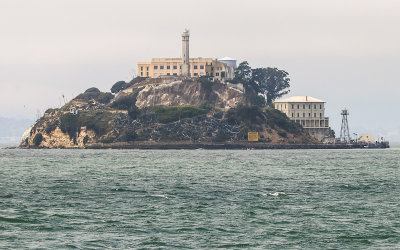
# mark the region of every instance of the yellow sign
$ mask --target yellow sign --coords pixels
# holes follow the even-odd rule
[[[255,141],[255,142],[259,141],[259,137],[258,132],[248,132],[248,141]]]

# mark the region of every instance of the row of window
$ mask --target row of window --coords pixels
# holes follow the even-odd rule
[[[165,67],[163,65],[157,66],[159,65],[155,65],[152,67],[156,70],[158,69],[163,70]],[[199,69],[204,69],[204,65],[200,65],[200,66],[197,65],[193,65],[193,69],[196,69],[201,68]],[[166,69],[171,69],[171,67],[172,66],[168,65],[167,64]],[[173,65],[172,67],[173,69],[177,69],[177,65]],[[178,67],[181,69],[182,67],[183,66]],[[141,70],[143,70],[143,67],[141,67]],[[148,71],[148,66],[147,69]]]
[[[295,117],[295,113],[291,113],[291,117],[293,118]],[[302,117],[304,118],[306,117],[306,113],[302,113]],[[318,117],[317,116],[317,113],[314,113],[314,118]],[[300,117],[300,113],[297,113],[297,117],[299,118]],[[308,117],[311,118],[311,113],[308,113]],[[322,118],[322,113],[319,113],[319,117]]]
[[[283,109],[283,105],[285,110],[287,108],[287,106],[288,105],[284,104],[285,105],[281,104],[279,105],[278,103],[277,108],[278,109],[282,110]],[[295,106],[295,104],[291,104],[291,108],[294,109],[295,109],[296,104]],[[306,105],[304,103],[302,106],[303,109],[306,109]],[[311,109],[312,105],[310,104],[308,104],[308,109]],[[297,104],[297,109],[300,109],[301,105],[300,107],[300,104]],[[320,104],[319,107],[319,109],[322,109],[323,108],[322,104]],[[317,104],[314,104],[314,109],[317,109]]]
[[[315,126],[324,127],[328,127],[328,125],[326,122],[324,125],[324,120],[320,120],[319,122],[317,121],[311,123],[313,124],[305,124],[307,123],[304,120],[300,121],[301,120],[296,120],[296,123],[301,123],[303,127],[304,126],[309,126],[311,125],[311,127]]]
[[[303,109],[306,109],[306,105],[304,103],[302,106]],[[311,109],[312,105],[310,103],[308,106],[308,109]],[[292,110],[293,108],[294,110],[295,106],[293,103],[291,106]],[[297,104],[297,109],[300,109],[300,104]],[[317,105],[315,103],[314,105],[314,109],[317,109]],[[322,109],[322,104],[320,104],[319,107],[319,109]],[[286,109],[286,104],[285,107]]]
[[[163,76],[164,74],[163,73],[157,74],[159,73],[154,73],[155,78],[156,77],[159,76]],[[177,76],[177,73],[169,74],[171,73],[166,73],[165,75],[168,76],[172,76],[170,75]],[[194,73],[194,76],[199,76],[199,75],[198,73]],[[204,74],[205,73],[200,73],[200,76],[203,76]],[[141,76],[143,76],[143,72],[141,72]],[[147,75],[148,77],[148,73],[147,71]]]

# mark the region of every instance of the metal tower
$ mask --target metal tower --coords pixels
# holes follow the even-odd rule
[[[340,134],[340,141],[344,143],[350,143],[351,137],[350,139],[350,135],[348,123],[348,118],[349,113],[347,109],[343,109],[341,113],[342,117],[341,131]]]

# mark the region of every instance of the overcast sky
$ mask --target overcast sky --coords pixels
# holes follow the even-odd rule
[[[180,57],[181,47],[181,34],[185,27],[191,30],[190,50],[191,57],[210,57],[217,58],[227,56],[248,61],[252,67],[277,67],[289,72],[291,79],[291,93],[287,96],[308,95],[327,101],[326,113],[330,118],[332,127],[339,135],[341,122],[340,111],[344,106],[350,110],[349,124],[351,133],[372,133],[376,136],[380,134],[392,140],[400,141],[400,114],[399,107],[400,91],[398,74],[400,63],[400,0],[392,0],[231,0],[170,0],[166,1],[104,0],[0,0],[0,116],[7,117],[34,118],[39,109],[42,113],[46,108],[59,106],[63,93],[68,100],[93,85],[106,92],[118,80],[129,80],[134,72],[138,61],[147,61],[154,57]]]

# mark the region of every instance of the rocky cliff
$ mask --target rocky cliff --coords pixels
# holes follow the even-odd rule
[[[196,143],[247,142],[247,132],[254,131],[259,132],[261,142],[273,144],[316,143],[313,139],[305,133],[300,126],[292,122],[282,113],[274,109],[249,106],[242,86],[209,81],[202,79],[145,79],[135,82],[115,95],[108,93],[103,93],[94,88],[89,89],[61,108],[47,110],[44,115],[25,133],[21,143],[21,147],[66,148],[83,148],[96,146],[111,147],[117,144],[133,142],[171,143],[175,142],[186,143]]]

